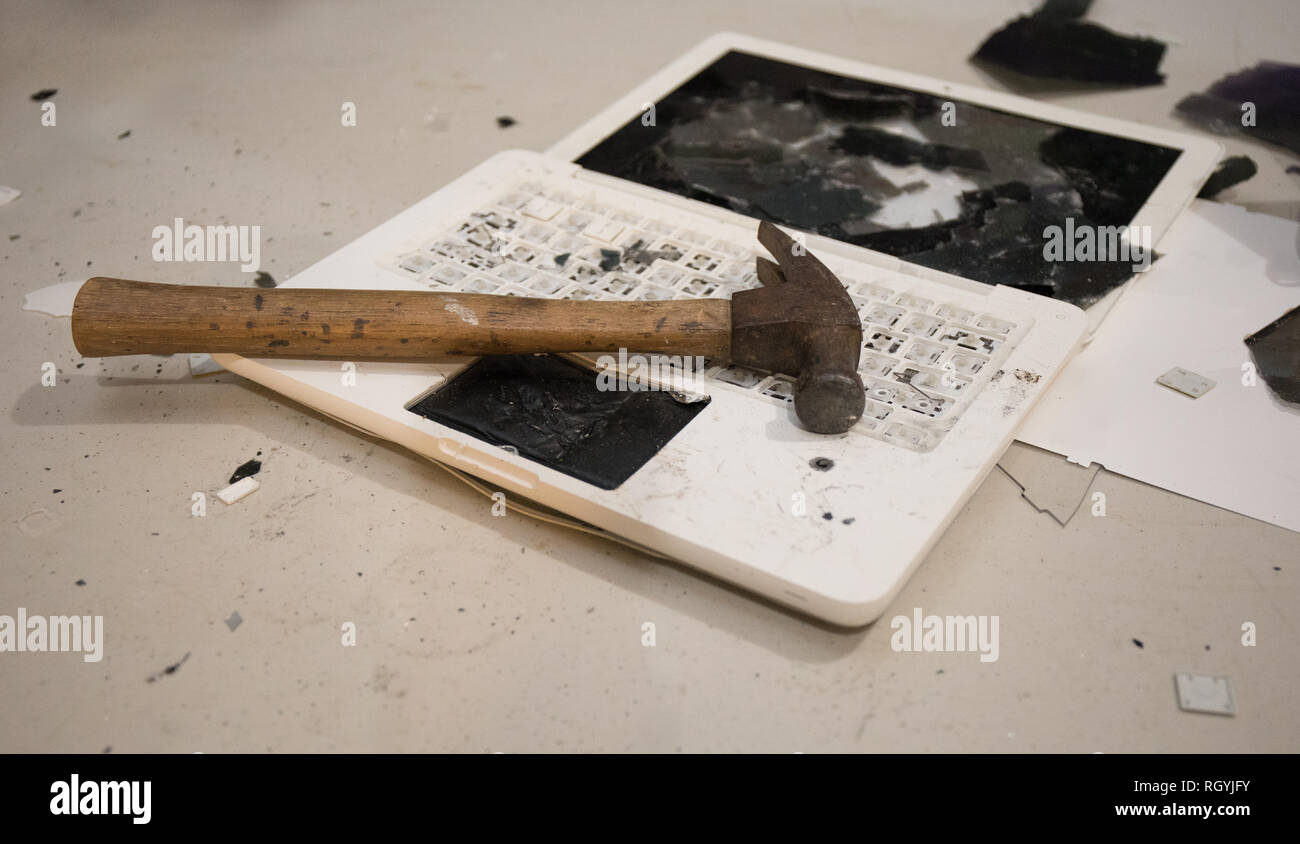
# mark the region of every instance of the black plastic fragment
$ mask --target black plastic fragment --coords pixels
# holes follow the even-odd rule
[[[680,403],[663,391],[599,391],[595,372],[549,354],[483,357],[442,387],[408,408],[414,413],[494,445],[513,447],[521,456],[603,489],[614,489],[628,479],[679,433],[710,402]]]
[[[1258,167],[1250,157],[1242,155],[1225,158],[1208,179],[1198,194],[1198,198],[1205,199],[1213,199],[1224,190],[1252,178],[1258,171]]]
[[[246,477],[250,477],[259,473],[262,467],[261,462],[255,459],[251,459],[238,467],[230,477],[229,484],[233,484],[241,480]]]
[[[30,100],[39,102],[46,100],[56,95],[59,89],[51,88],[45,88],[34,93],[30,96]]]
[[[1165,77],[1157,71],[1167,46],[1156,39],[1118,34],[1104,27],[1081,20],[1091,6],[1091,0],[1049,0],[1033,14],[1016,18],[988,37],[972,57],[972,61],[998,66],[1033,78],[1134,86],[1161,84]]]
[[[1244,341],[1254,360],[1258,373],[1273,392],[1284,401],[1300,404],[1300,307],[1295,307],[1276,320],[1248,337]]]
[[[1300,66],[1266,61],[1218,80],[1203,93],[1189,95],[1179,102],[1175,110],[1178,115],[1198,125],[1220,134],[1234,132],[1273,143],[1300,153]]]
[[[599,265],[601,269],[607,272],[615,270],[620,266],[622,254],[620,250],[616,249],[602,249],[600,250],[601,258]]]

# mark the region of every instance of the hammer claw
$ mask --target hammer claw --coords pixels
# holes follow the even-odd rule
[[[785,268],[789,259],[795,257],[794,247],[798,244],[795,240],[783,231],[768,221],[762,221],[759,226],[757,236],[758,240],[768,251],[779,265]]]
[[[779,266],[776,263],[761,256],[756,257],[756,268],[758,279],[762,285],[768,287],[778,285],[786,282],[787,280]]]

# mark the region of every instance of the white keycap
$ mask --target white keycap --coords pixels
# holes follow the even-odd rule
[[[607,219],[603,220],[597,219],[590,223],[583,231],[583,235],[596,240],[611,243],[623,232],[626,226],[619,222]]]
[[[542,221],[549,221],[558,214],[562,206],[556,203],[535,196],[522,208],[522,213],[527,216]]]

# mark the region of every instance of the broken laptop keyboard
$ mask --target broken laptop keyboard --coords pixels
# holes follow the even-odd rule
[[[754,268],[758,250],[744,243],[734,226],[702,224],[694,218],[689,227],[637,213],[607,196],[575,196],[570,189],[525,182],[514,187],[421,247],[394,257],[384,266],[432,290],[573,299],[652,300],[712,297],[727,298],[736,291],[759,285]],[[870,278],[851,278],[826,261],[844,283],[859,310],[865,336],[859,369],[867,394],[864,416],[851,431],[922,453],[934,448],[984,387],[1027,328],[1005,318],[943,301],[944,286],[873,268]],[[711,366],[705,373],[707,386],[741,390],[762,401],[793,402],[793,378],[731,366]]]

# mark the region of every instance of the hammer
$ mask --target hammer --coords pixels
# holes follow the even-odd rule
[[[862,415],[866,395],[857,368],[864,335],[856,308],[840,281],[798,242],[770,223],[762,222],[757,238],[776,260],[757,257],[757,274],[762,287],[736,292],[731,299],[607,302],[457,293],[287,288],[267,289],[159,284],[103,277],[90,278],[77,294],[71,318],[73,342],[83,357],[141,354],[232,353],[250,357],[423,362],[443,357],[564,352],[613,352],[621,348],[647,353],[695,355],[761,370],[797,376],[793,399],[798,420],[812,432],[830,434],[846,432]]]

